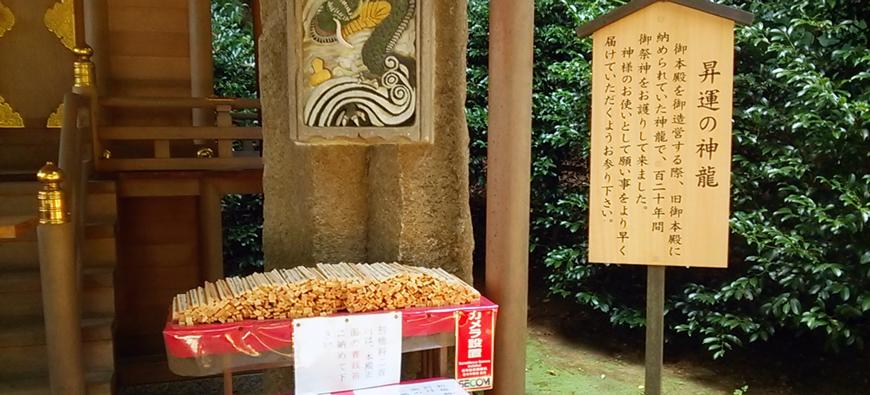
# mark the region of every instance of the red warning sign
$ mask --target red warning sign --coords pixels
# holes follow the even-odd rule
[[[469,310],[456,312],[456,350],[455,377],[462,388],[469,392],[474,391],[493,389],[494,344],[494,336],[497,310],[493,309]]]

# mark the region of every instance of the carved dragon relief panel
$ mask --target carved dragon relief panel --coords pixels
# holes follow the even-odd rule
[[[301,56],[298,60],[300,73],[297,86],[297,104],[301,126],[313,135],[355,137],[355,130],[365,129],[367,136],[379,137],[378,130],[390,130],[412,140],[421,140],[420,133],[421,64],[422,25],[418,18],[423,0],[304,0],[298,10],[297,18],[301,19],[297,38]]]

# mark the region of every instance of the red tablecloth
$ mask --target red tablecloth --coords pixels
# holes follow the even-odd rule
[[[233,353],[243,353],[253,357],[263,352],[289,349],[292,345],[292,320],[266,320],[260,321],[252,320],[232,323],[183,326],[167,322],[163,332],[166,349],[171,358],[198,358]],[[466,305],[430,308],[412,308],[401,310],[403,318],[403,337],[414,337],[455,331],[455,312],[460,311],[489,310],[497,310],[498,306],[483,296],[478,302]]]

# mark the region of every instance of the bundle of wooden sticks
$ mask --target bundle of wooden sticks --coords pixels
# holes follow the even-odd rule
[[[337,264],[318,264],[316,268],[300,267],[255,274],[245,277],[228,277],[178,295],[172,301],[172,318],[175,323],[186,325],[233,322],[252,319],[286,319],[326,315],[342,311],[360,312],[419,307],[432,307],[465,304],[478,300],[481,296],[475,289],[458,278],[440,268],[436,269],[407,266],[395,263],[354,264],[341,263]]]

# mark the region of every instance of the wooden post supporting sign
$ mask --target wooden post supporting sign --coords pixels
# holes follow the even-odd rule
[[[489,86],[489,112],[486,243],[486,295],[499,304],[498,329],[495,333],[494,394],[525,394],[525,359],[528,295],[528,249],[531,147],[532,80],[533,58],[534,3],[530,0],[494,0],[490,3]]]
[[[664,322],[665,266],[649,266],[647,270],[646,311],[646,333],[645,356],[645,375],[644,386],[646,394],[661,394],[662,381]]]
[[[665,266],[726,268],[728,261],[733,61],[733,32],[735,23],[750,24],[754,16],[744,11],[700,0],[635,0],[578,28],[580,37],[593,35],[592,108],[590,174],[589,262],[648,265],[645,393],[660,394],[663,353],[665,278]]]

